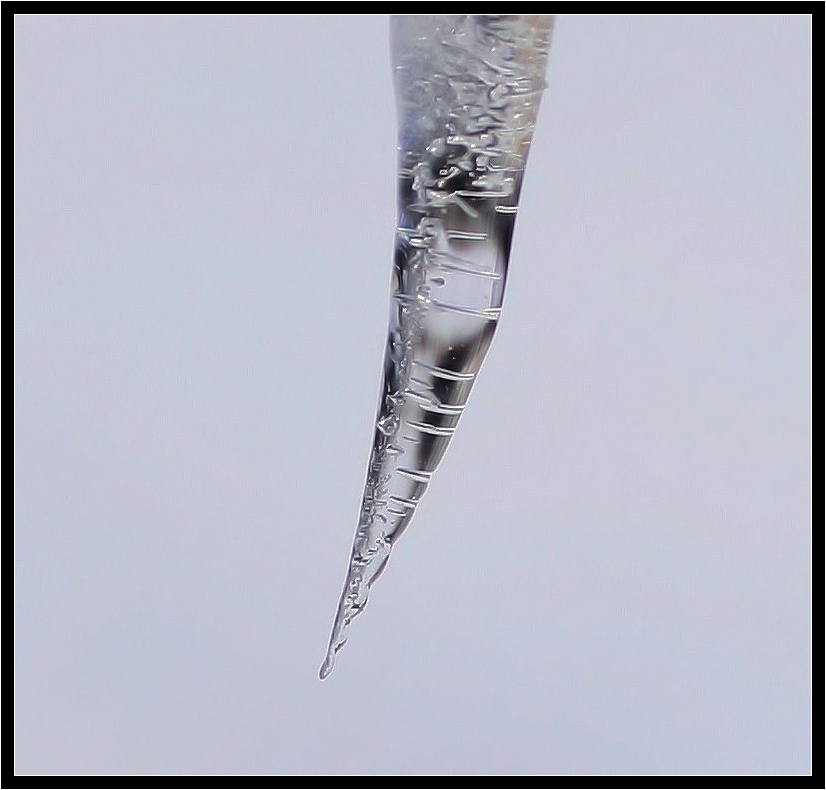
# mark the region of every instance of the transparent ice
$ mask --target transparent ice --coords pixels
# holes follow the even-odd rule
[[[398,207],[390,316],[381,394],[362,505],[346,579],[320,676],[323,680],[333,669],[335,655],[347,641],[349,624],[366,606],[369,589],[384,569],[395,542],[407,527],[450,441],[496,329],[503,300],[519,196],[542,91],[554,17],[542,16],[411,16],[391,19],[391,39],[398,122]]]

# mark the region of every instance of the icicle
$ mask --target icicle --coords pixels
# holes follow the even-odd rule
[[[501,311],[520,190],[542,91],[554,18],[545,16],[416,16],[392,18],[391,37],[399,131],[398,208],[390,317],[382,390],[362,506],[345,583],[320,676],[323,680],[332,670],[336,653],[344,646],[351,621],[366,605],[369,588],[383,571],[393,546],[410,521],[450,441],[492,339]]]

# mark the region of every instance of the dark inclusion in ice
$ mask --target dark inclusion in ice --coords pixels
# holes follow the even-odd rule
[[[392,18],[391,35],[399,134],[398,207],[390,316],[381,395],[363,500],[346,580],[320,676],[323,680],[332,670],[336,654],[346,642],[349,623],[366,605],[369,588],[384,569],[393,545],[409,523],[449,443],[495,332],[503,299],[519,195],[542,90],[554,18],[545,16],[421,16]]]

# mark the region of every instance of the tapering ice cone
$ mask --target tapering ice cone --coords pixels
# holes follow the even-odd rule
[[[381,395],[363,500],[347,575],[320,677],[325,678],[332,670],[336,654],[346,642],[349,624],[366,605],[369,589],[385,567],[393,545],[409,523],[451,439],[494,334],[502,307],[519,196],[542,91],[554,18],[545,16],[417,16],[392,18],[391,37],[398,119],[398,206],[390,317]]]

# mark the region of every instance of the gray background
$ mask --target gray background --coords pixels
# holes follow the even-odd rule
[[[316,679],[348,560],[372,434],[387,314],[395,192],[395,125],[386,17],[112,17],[15,18],[15,767],[18,772],[474,773],[479,772],[807,772],[811,770],[811,17],[560,18],[555,34],[545,95],[525,183],[502,324],[452,446],[327,682]]]

